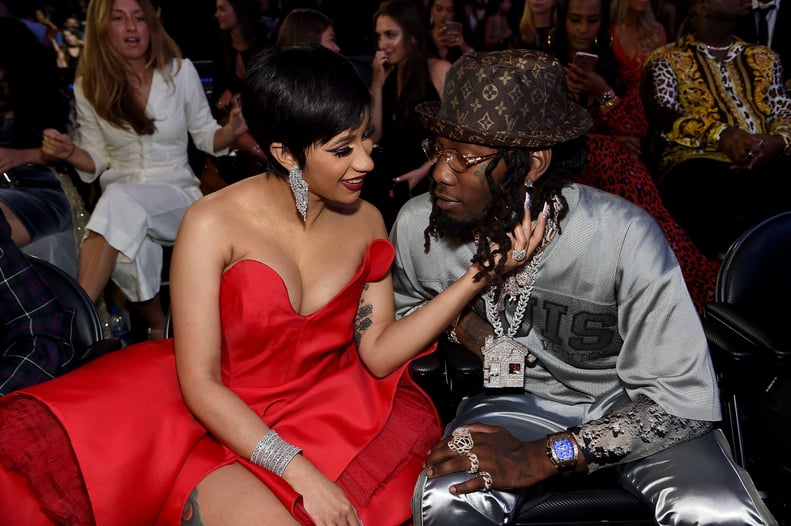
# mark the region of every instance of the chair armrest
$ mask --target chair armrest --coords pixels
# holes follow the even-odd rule
[[[479,357],[462,345],[453,343],[446,340],[443,344],[445,348],[448,374],[451,392],[454,398],[458,400],[475,393],[482,388],[482,363]]]
[[[773,358],[783,363],[791,359],[791,348],[788,337],[782,330],[789,321],[783,319],[779,308],[770,312],[741,308],[729,303],[714,302],[705,305],[704,326],[708,338],[737,360],[748,358],[747,354],[760,353],[756,356],[767,358]]]
[[[451,399],[450,389],[446,374],[445,351],[440,343],[434,352],[416,359],[409,363],[409,374],[412,379],[431,399],[444,425],[452,418],[456,408]]]
[[[117,338],[111,337],[97,341],[89,346],[78,359],[79,365],[83,365],[105,354],[122,349],[121,341]]]

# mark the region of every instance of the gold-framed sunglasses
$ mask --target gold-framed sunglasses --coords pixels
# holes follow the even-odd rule
[[[424,139],[421,144],[423,150],[429,161],[434,164],[442,157],[453,172],[461,174],[468,170],[473,166],[487,160],[491,159],[497,155],[497,153],[488,154],[483,156],[463,155],[458,150],[451,148],[443,148],[433,139]]]

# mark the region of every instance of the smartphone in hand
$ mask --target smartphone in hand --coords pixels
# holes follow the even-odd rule
[[[578,67],[586,71],[593,71],[599,55],[585,52],[579,51],[574,55],[573,64]]]

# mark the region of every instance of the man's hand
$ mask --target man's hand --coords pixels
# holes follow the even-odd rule
[[[732,169],[752,169],[766,163],[777,154],[775,139],[777,137],[782,143],[782,139],[778,136],[771,136],[752,134],[736,127],[728,127],[722,132],[719,142],[719,150],[726,155],[733,162]]]
[[[425,462],[428,477],[433,478],[456,472],[469,472],[473,463],[470,458],[473,453],[478,461],[477,473],[471,474],[468,480],[450,487],[451,493],[460,494],[484,490],[484,480],[480,472],[486,472],[491,476],[492,489],[511,489],[528,487],[548,478],[557,472],[545,452],[545,439],[526,443],[517,439],[502,427],[475,423],[466,426],[470,433],[473,444],[469,453],[461,455],[451,450],[448,445],[452,438],[445,439],[434,446]]]

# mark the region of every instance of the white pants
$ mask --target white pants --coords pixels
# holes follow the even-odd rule
[[[170,185],[139,183],[112,183],[104,189],[85,229],[102,235],[111,246],[120,251],[111,278],[130,301],[137,302],[150,300],[159,292],[163,259],[162,246],[172,246],[181,221],[188,206],[202,196],[198,187],[182,188]]]
[[[720,430],[716,430],[699,438],[672,446],[643,459],[618,467],[622,486],[654,508],[657,525],[716,525],[720,526],[775,525],[775,521],[762,501],[749,475],[732,461],[728,444]],[[612,407],[622,401],[625,394],[615,393],[596,404],[569,406],[541,399],[529,394],[473,397],[460,407],[457,417],[447,426],[446,435],[459,426],[475,422],[502,426],[522,441],[531,441],[602,416]],[[493,491],[454,495],[447,488],[472,477],[466,473],[455,473],[428,480],[423,472],[418,480],[412,503],[414,526],[500,525],[513,523],[518,509],[528,492]],[[531,491],[530,495],[540,497],[540,491]]]

